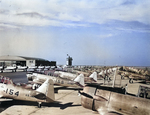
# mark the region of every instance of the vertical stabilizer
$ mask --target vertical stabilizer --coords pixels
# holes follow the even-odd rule
[[[96,82],[97,82],[97,72],[94,72],[88,77],[91,78]]]
[[[85,75],[81,74],[75,78],[74,81],[78,83],[79,83],[79,86],[80,84],[83,88],[84,84],[84,76]]]
[[[47,79],[36,91],[40,92],[46,95],[47,99],[46,101],[51,102],[53,102],[55,100],[54,91],[53,80],[49,79]]]

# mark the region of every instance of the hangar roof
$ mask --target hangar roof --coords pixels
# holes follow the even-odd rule
[[[49,61],[44,59],[31,57],[17,56],[6,55],[4,56],[0,56],[0,61],[21,61],[32,60],[36,60]]]

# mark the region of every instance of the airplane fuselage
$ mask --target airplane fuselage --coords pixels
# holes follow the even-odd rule
[[[136,97],[136,96],[127,95],[116,92],[114,92],[110,91],[110,89],[106,88],[103,89],[94,87],[86,86],[85,88],[84,86],[83,94],[81,99],[81,103],[83,107],[96,111],[103,115],[108,115],[112,113],[117,113],[114,115],[122,114],[139,115],[150,115],[150,107],[149,109],[150,104],[150,100],[145,98]],[[115,90],[118,91],[119,89]],[[106,89],[108,90],[105,90]]]
[[[75,82],[71,80],[59,77],[50,76],[41,74],[37,74],[39,75],[33,77],[32,80],[33,78],[33,82],[40,84],[41,84],[47,80],[45,79],[52,79],[55,85],[65,86],[68,87],[73,87],[80,88],[83,86],[80,87],[79,84],[78,84]]]
[[[39,99],[34,97],[33,94],[37,94],[40,93],[34,90],[28,89],[23,88],[23,87],[12,84],[8,84],[0,83],[0,96],[2,97],[14,99],[19,100],[29,101],[38,102],[46,102],[46,100],[44,99]]]

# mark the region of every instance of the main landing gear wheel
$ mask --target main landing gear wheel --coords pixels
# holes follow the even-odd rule
[[[41,108],[41,104],[43,103],[39,102],[38,103],[38,108]]]
[[[133,79],[129,79],[129,83],[133,84],[131,83],[133,83]]]
[[[124,76],[121,75],[121,79],[124,79]]]

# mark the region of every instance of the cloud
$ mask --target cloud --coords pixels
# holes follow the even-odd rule
[[[129,33],[133,32],[137,32],[146,33],[150,33],[150,29],[136,28],[125,28],[121,27],[123,28],[119,27],[121,28],[117,27],[115,29],[122,31],[131,32]]]
[[[21,27],[19,26],[17,26],[9,24],[4,24],[0,23],[0,28],[1,30],[8,29],[8,28],[11,29],[21,29]]]
[[[32,12],[28,13],[19,13],[15,15],[20,16],[24,16],[31,17],[40,18],[44,18],[44,16],[36,12]]]
[[[17,0],[13,1],[14,2],[7,0],[1,2],[2,9],[1,7],[0,10],[0,18],[1,16],[0,22],[2,22],[6,23],[6,22],[20,25],[35,26],[33,25],[40,26],[66,26],[64,25],[70,26],[81,26],[86,24],[81,24],[82,23],[96,23],[101,24],[107,22],[107,20],[116,19],[116,20],[129,21],[138,21],[146,24],[150,24],[150,17],[149,13],[150,7],[149,8],[150,2],[148,1],[142,1],[144,2],[138,1],[120,0],[119,1],[111,0],[107,1],[103,0],[98,1],[80,0],[73,1],[73,0],[70,1],[66,0],[62,1],[58,0],[49,0],[43,1],[39,0],[25,1],[21,1]],[[73,22],[80,22],[80,24],[82,25],[79,25]],[[12,20],[9,19],[11,18]]]
[[[4,39],[0,39],[0,44],[1,42],[0,49],[0,54],[3,55],[19,55],[33,57],[42,57],[47,55],[50,56],[47,53],[52,51],[54,46],[55,46],[54,42],[52,38],[54,38],[52,34],[50,32],[49,34],[45,33],[44,35],[39,32],[40,31],[30,32],[30,30],[25,32],[23,29],[23,31],[21,30],[15,31],[9,30],[11,31],[6,31],[6,33],[4,32],[0,32],[0,36]]]
[[[0,10],[0,14],[8,14],[9,12],[9,10],[1,9]]]

